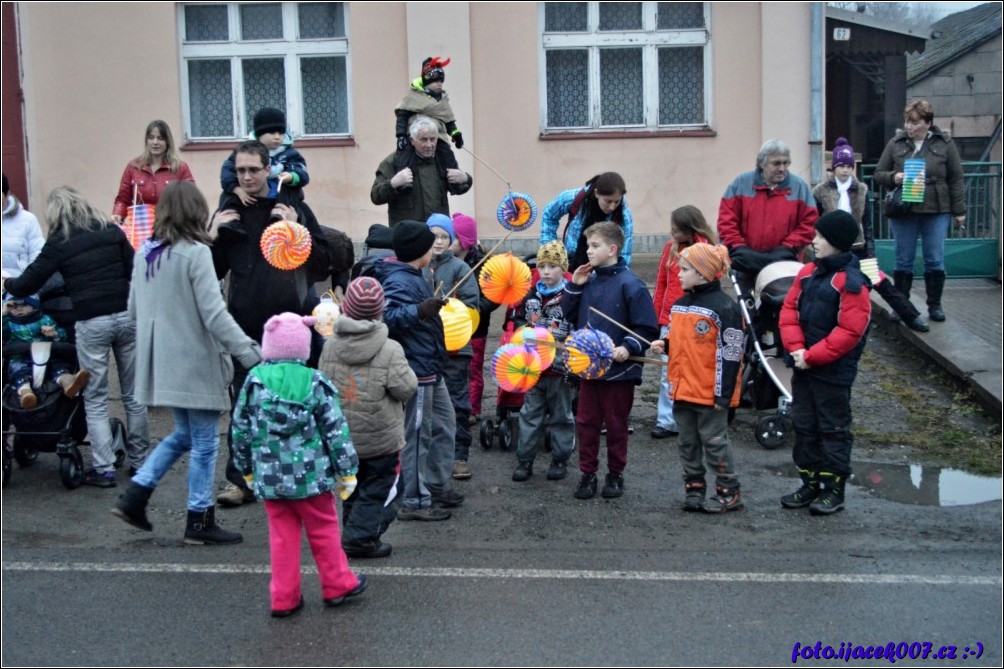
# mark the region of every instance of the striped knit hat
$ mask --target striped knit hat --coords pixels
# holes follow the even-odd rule
[[[543,263],[549,263],[559,267],[567,272],[569,264],[567,252],[563,244],[559,241],[553,240],[542,245],[539,250],[536,259],[537,266]]]
[[[355,320],[366,320],[381,321],[383,314],[385,297],[381,284],[375,279],[371,277],[361,277],[352,281],[347,288],[342,304],[342,310],[345,315]]]
[[[727,247],[720,245],[713,245],[705,243],[696,243],[679,252],[681,259],[686,260],[706,281],[710,282],[720,277],[723,272],[730,266],[730,262]]]

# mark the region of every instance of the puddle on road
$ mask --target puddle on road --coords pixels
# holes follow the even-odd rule
[[[860,462],[851,464],[854,472],[850,483],[866,490],[874,495],[891,501],[908,504],[943,507],[975,504],[1002,499],[1002,479],[998,477],[978,476],[960,470],[950,469],[935,466],[904,464],[905,465]],[[783,475],[797,477],[797,470],[787,467],[780,471]]]

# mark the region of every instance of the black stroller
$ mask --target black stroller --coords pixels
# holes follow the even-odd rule
[[[73,489],[81,485],[84,474],[83,459],[78,445],[86,444],[87,428],[82,394],[72,398],[66,397],[61,387],[49,377],[49,366],[59,360],[76,370],[77,366],[76,346],[68,342],[30,342],[13,341],[3,343],[3,385],[2,396],[3,418],[3,485],[7,486],[12,474],[12,462],[16,461],[20,467],[26,468],[34,464],[40,452],[56,453],[60,460],[60,475],[65,488]],[[33,385],[37,398],[37,405],[32,409],[22,408],[17,390],[8,378],[7,361],[11,355],[18,355],[31,360],[33,368]],[[43,293],[42,308],[72,335],[72,321],[67,297]],[[121,467],[126,455],[126,431],[121,421],[115,417],[111,422],[116,467]]]
[[[792,370],[785,364],[778,325],[783,302],[802,264],[796,261],[777,261],[769,264],[758,273],[751,295],[743,295],[735,273],[732,278],[748,333],[744,357],[744,369],[742,379],[742,403],[759,411],[775,408],[774,412],[760,416],[754,425],[755,438],[762,447],[773,450],[784,446],[792,429],[790,414]]]

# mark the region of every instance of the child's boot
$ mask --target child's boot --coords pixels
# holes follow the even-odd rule
[[[524,482],[530,479],[533,474],[533,461],[519,461],[517,466],[513,472],[512,476],[512,480],[516,482]]]
[[[618,472],[611,472],[606,475],[605,484],[600,495],[604,498],[618,498],[622,496],[624,491],[624,481],[622,473]]]
[[[790,494],[783,496],[780,501],[783,508],[794,509],[803,508],[809,506],[819,495],[819,485],[818,476],[816,472],[799,468],[799,474],[802,481],[802,486],[796,491]]]
[[[597,478],[595,473],[582,473],[576,490],[573,495],[577,499],[590,499],[595,496],[597,487]]]
[[[37,405],[37,397],[34,393],[29,383],[26,383],[18,388],[18,395],[21,408],[29,410],[34,409]]]
[[[132,483],[126,491],[120,496],[112,513],[131,525],[145,531],[152,531],[152,526],[146,515],[146,507],[154,489]]]
[[[201,511],[188,511],[186,528],[184,536],[184,544],[230,544],[242,542],[242,535],[238,533],[224,530],[215,523],[215,506],[211,506]]]
[[[819,472],[819,496],[809,505],[811,515],[829,515],[844,509],[844,495],[846,478],[829,472]]]
[[[685,512],[699,512],[703,510],[706,497],[706,481],[698,479],[689,479],[685,481],[685,499],[682,507]]]
[[[707,513],[715,514],[738,510],[744,506],[738,485],[728,488],[716,485],[716,494],[705,503],[703,510]]]
[[[65,396],[69,398],[74,398],[86,387],[90,379],[90,373],[86,370],[80,370],[75,374],[65,373],[60,375],[56,380],[57,384],[62,388]]]

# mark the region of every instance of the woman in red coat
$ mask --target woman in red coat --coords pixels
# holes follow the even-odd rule
[[[674,210],[671,214],[671,240],[666,245],[662,254],[657,275],[654,300],[658,323],[661,330],[661,338],[665,337],[668,330],[670,313],[673,304],[684,294],[679,277],[679,253],[685,248],[695,243],[717,244],[717,236],[711,228],[698,208],[692,205],[685,205]],[[657,411],[656,424],[651,433],[652,437],[658,439],[666,438],[678,432],[672,409],[668,380],[664,377],[661,383]]]
[[[122,224],[128,212],[128,208],[135,203],[156,205],[165,187],[170,183],[176,181],[195,182],[188,165],[179,159],[172,134],[167,124],[161,120],[154,120],[147,127],[145,135],[145,148],[141,155],[127,164],[122,176],[119,190],[112,209],[112,217],[118,224]]]

